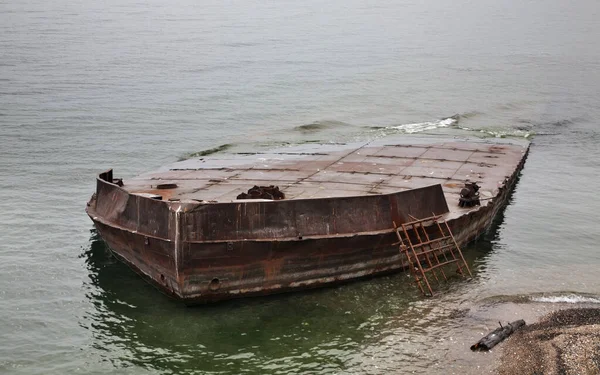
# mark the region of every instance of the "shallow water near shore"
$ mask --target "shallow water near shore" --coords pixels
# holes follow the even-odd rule
[[[305,2],[185,2],[170,4],[154,1],[58,2],[0,0],[0,373],[12,374],[114,373],[125,374],[297,374],[479,373],[492,368],[492,354],[470,353],[469,346],[499,320],[533,319],[560,306],[597,305],[600,300],[598,199],[600,147],[600,42],[599,5],[596,1],[466,2],[381,2],[373,6],[359,1]],[[111,167],[124,178],[203,152],[238,152],[305,143],[324,143],[366,140],[393,134],[530,138],[531,151],[510,202],[481,240],[463,249],[475,276],[472,281],[453,280],[433,299],[423,298],[404,273],[309,292],[234,301],[191,309],[169,300],[112,257],[83,211],[95,187],[95,174]]]

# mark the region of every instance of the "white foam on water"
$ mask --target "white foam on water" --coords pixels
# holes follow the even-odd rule
[[[531,135],[531,133],[526,131],[521,130],[503,131],[502,131],[480,130],[480,132],[492,135],[493,136],[499,138],[508,137],[506,136],[512,137],[516,137],[529,138]]]
[[[460,127],[459,125],[459,129],[470,131],[478,131],[485,134],[490,135],[497,138],[512,137],[530,138],[533,134],[530,132],[522,130],[499,130],[479,129],[479,130],[471,128],[465,127]]]
[[[410,134],[434,129],[438,128],[447,127],[456,124],[458,121],[455,119],[450,117],[437,121],[425,122],[419,123],[405,124],[394,126],[387,127],[390,129],[398,129]]]
[[[535,302],[554,303],[570,303],[574,304],[579,303],[600,303],[600,298],[588,297],[575,294],[571,294],[567,295],[552,296],[536,297],[531,297],[531,301]]]

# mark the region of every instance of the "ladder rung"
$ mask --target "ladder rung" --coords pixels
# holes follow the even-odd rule
[[[423,272],[427,272],[446,265],[454,263],[459,261],[459,259],[454,259],[434,265],[428,268],[423,268]]]
[[[417,246],[428,245],[444,241],[445,240],[451,240],[451,237],[447,236],[443,237],[423,242],[421,242],[415,245],[414,243],[413,246],[413,247]]]
[[[440,246],[435,248],[427,249],[429,250],[424,250],[419,252],[415,251],[415,252],[417,255],[426,254],[432,253],[436,251],[439,251],[450,248],[455,248],[454,244],[446,244],[448,245]],[[413,249],[417,249],[421,247],[421,245],[413,245]]]

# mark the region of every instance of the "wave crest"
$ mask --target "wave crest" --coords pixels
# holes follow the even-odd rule
[[[409,134],[430,130],[452,126],[458,124],[460,115],[455,115],[453,116],[436,121],[425,122],[417,123],[405,124],[387,127],[387,129],[396,129]]]
[[[572,294],[559,295],[551,296],[539,296],[531,297],[531,302],[556,303],[567,303],[571,304],[584,303],[589,303],[600,304],[600,298],[596,297],[588,296],[581,295],[572,293]]]
[[[325,129],[345,126],[349,124],[339,121],[328,120],[324,121],[316,121],[312,123],[298,126],[293,129],[302,133],[312,133],[320,131]]]

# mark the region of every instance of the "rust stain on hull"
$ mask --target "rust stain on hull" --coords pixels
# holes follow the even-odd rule
[[[117,256],[167,294],[191,304],[211,302],[238,297],[270,294],[323,286],[400,270],[405,263],[397,249],[393,221],[399,224],[410,221],[410,217],[428,217],[435,213],[446,220],[460,246],[470,242],[482,233],[505,203],[527,156],[529,143],[441,141],[437,140],[408,138],[347,145],[308,145],[260,154],[248,154],[187,160],[163,169],[120,182],[113,178],[111,170],[98,175],[96,192],[88,203],[87,212],[103,238]],[[287,198],[279,200],[248,200],[235,198],[254,186],[278,185]],[[481,207],[458,208],[460,189],[466,180],[478,182],[481,187]],[[166,189],[156,189],[158,184],[168,184]]]

